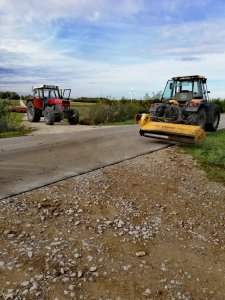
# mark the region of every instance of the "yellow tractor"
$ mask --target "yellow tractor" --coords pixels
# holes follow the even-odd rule
[[[149,114],[138,114],[136,117],[136,123],[140,124],[140,135],[142,136],[165,139],[178,142],[189,143],[197,143],[205,139],[205,131],[216,131],[218,127],[220,119],[220,112],[218,107],[214,103],[209,102],[207,86],[207,80],[204,76],[196,75],[192,75],[190,76],[178,76],[168,80],[160,102],[151,105]]]

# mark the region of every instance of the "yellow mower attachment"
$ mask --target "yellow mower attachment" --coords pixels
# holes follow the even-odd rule
[[[172,141],[184,143],[195,144],[200,142],[204,140],[206,136],[205,131],[200,126],[180,124],[171,123],[163,122],[159,122],[151,121],[150,114],[137,114],[135,118],[135,123],[141,125],[140,131],[140,135],[142,136],[162,139],[166,139]]]

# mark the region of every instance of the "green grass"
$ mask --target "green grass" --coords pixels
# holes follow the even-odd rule
[[[77,102],[71,101],[71,106],[74,107],[91,107],[96,105],[96,103],[91,102],[87,102],[81,103],[83,102]]]
[[[20,100],[12,100],[4,99],[0,99],[0,104],[6,103],[8,105],[12,105],[16,106],[20,105]]]
[[[200,144],[196,145],[185,145],[181,146],[198,161],[206,171],[209,178],[218,181],[225,183],[225,130],[220,130],[215,133],[209,134],[204,142]]]
[[[101,125],[107,125],[111,126],[112,125],[119,125],[117,126],[124,125],[131,125],[135,124],[135,123],[134,119],[128,119],[130,120],[122,121],[115,122],[111,122],[104,124],[98,124]]]
[[[12,131],[1,133],[0,134],[0,139],[5,138],[17,137],[26,135],[32,131],[28,129],[23,129],[25,130]]]

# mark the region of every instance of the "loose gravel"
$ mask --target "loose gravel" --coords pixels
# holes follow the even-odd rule
[[[204,172],[192,158],[175,146],[76,177],[1,201],[0,206],[0,299],[49,299],[53,300],[70,299],[185,299],[225,299],[225,222],[225,185],[209,181]]]

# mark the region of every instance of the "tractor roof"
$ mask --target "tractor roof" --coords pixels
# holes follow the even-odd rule
[[[42,84],[42,85],[33,86],[33,90],[41,90],[45,89],[52,90],[58,90],[59,88],[59,86],[51,85],[46,85]]]
[[[206,82],[207,80],[207,78],[203,76],[199,75],[191,75],[187,76],[177,76],[172,78],[173,80],[178,81],[178,80],[181,81],[188,81],[199,80],[203,80],[201,81]]]

